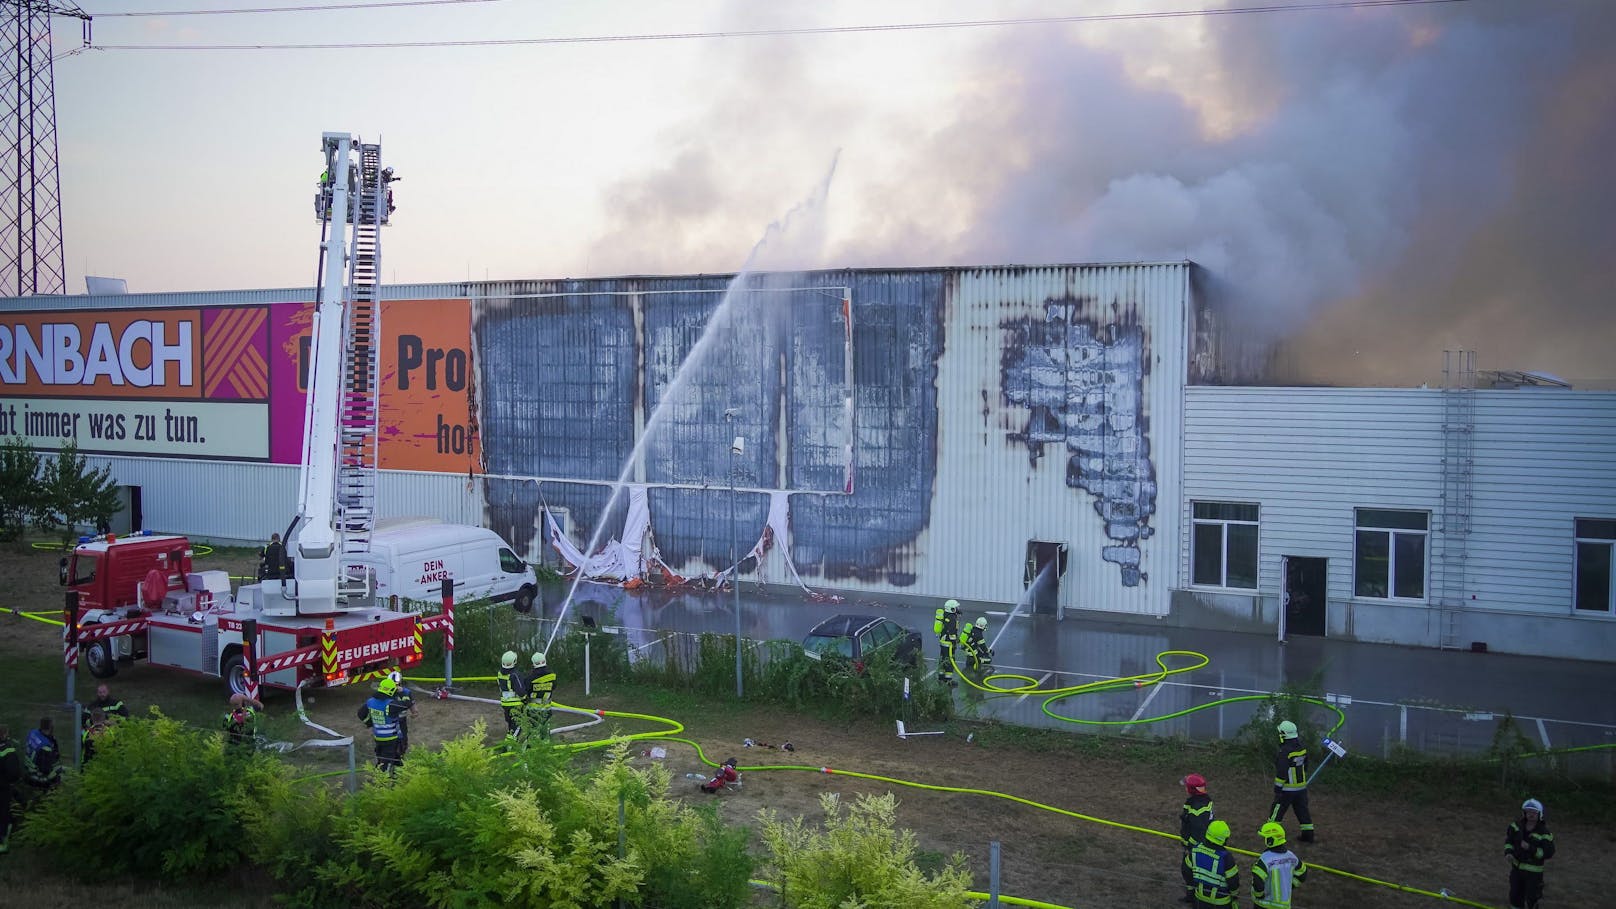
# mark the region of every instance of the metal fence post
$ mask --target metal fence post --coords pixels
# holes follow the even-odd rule
[[[587,698],[591,693],[591,640],[593,635],[589,633],[584,633],[585,643],[584,676],[585,694]]]
[[[999,841],[995,840],[990,842],[990,886],[988,906],[997,909],[1001,906],[999,898],[1000,890],[1001,845]]]

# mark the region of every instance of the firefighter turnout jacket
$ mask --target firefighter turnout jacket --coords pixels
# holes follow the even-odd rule
[[[1282,845],[1262,853],[1252,867],[1251,895],[1255,909],[1291,909],[1294,887],[1304,881],[1308,868],[1300,858]]]
[[[527,704],[546,708],[550,706],[551,699],[557,678],[556,673],[546,665],[533,670],[527,684],[528,691],[525,700]]]
[[[1185,884],[1201,905],[1220,906],[1233,905],[1239,885],[1239,869],[1229,851],[1222,846],[1204,842],[1196,845],[1185,855],[1182,873]]]
[[[496,681],[500,697],[500,703],[502,707],[514,709],[522,707],[527,688],[523,674],[516,669],[500,668],[496,675]]]
[[[1293,792],[1306,790],[1309,779],[1309,765],[1308,750],[1300,738],[1290,738],[1283,741],[1276,752],[1274,782],[1274,786],[1277,791]]]
[[[1545,821],[1540,818],[1532,830],[1527,831],[1522,820],[1518,820],[1511,824],[1506,832],[1504,851],[1512,866],[1523,871],[1541,873],[1547,860],[1553,857],[1555,850],[1554,837]]]
[[[376,692],[358,708],[358,716],[372,731],[374,740],[378,743],[397,742],[401,735],[400,720],[407,708],[395,698]]]
[[[1183,804],[1181,814],[1180,837],[1186,849],[1192,848],[1203,841],[1208,826],[1215,817],[1212,799],[1207,795],[1190,795]]]

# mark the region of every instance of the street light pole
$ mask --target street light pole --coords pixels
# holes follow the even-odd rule
[[[737,699],[743,699],[743,678],[741,608],[739,584],[739,569],[736,524],[737,472],[734,458],[744,452],[744,437],[737,435],[733,439],[730,451],[730,532],[732,572],[732,584],[734,592],[736,671],[736,691]]]

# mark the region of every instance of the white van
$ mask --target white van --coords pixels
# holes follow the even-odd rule
[[[453,579],[456,603],[485,598],[500,602],[510,601],[518,613],[530,613],[539,595],[535,572],[493,531],[481,527],[425,521],[408,521],[389,525],[385,523],[372,533],[370,553],[353,557],[353,563],[369,565],[374,572],[374,593],[380,601],[395,596],[401,601],[409,600],[440,603],[444,578]]]

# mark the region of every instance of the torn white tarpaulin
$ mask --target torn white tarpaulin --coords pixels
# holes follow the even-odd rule
[[[586,560],[582,552],[561,531],[547,509],[545,513],[551,545],[564,560],[575,569],[582,569],[584,577],[594,580],[624,580],[643,577],[645,564],[642,542],[649,528],[649,512],[646,486],[629,486],[629,505],[621,539],[611,539]]]

